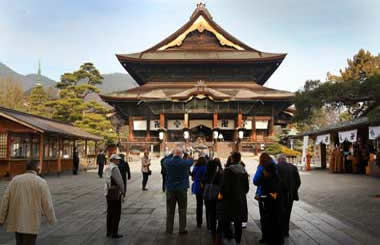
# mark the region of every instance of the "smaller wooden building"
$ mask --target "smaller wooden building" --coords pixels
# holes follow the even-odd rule
[[[87,162],[87,141],[98,141],[103,139],[88,133],[71,125],[42,117],[0,107],[0,178],[5,176],[12,177],[19,174],[24,173],[26,162],[31,159],[40,161],[41,174],[60,173],[67,170],[71,170],[73,166],[73,152],[76,141],[81,140],[85,142],[83,159]]]

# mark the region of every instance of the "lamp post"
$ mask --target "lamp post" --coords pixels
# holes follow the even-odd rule
[[[165,133],[164,129],[159,129],[159,133],[158,137],[159,135],[160,147],[160,155],[164,153],[164,145],[165,137]]]
[[[237,145],[237,149],[240,153],[241,149],[241,141],[243,140],[244,136],[244,128],[239,128],[238,131],[238,138]]]

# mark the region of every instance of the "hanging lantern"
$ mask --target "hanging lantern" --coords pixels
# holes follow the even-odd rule
[[[164,140],[164,131],[159,131],[159,140],[162,141]]]
[[[217,130],[214,130],[213,133],[213,139],[216,140],[218,139],[219,133]]]
[[[187,140],[189,139],[190,135],[188,130],[185,130],[184,133],[184,139]]]
[[[244,135],[244,131],[242,128],[238,130],[238,137],[241,141],[243,139]]]

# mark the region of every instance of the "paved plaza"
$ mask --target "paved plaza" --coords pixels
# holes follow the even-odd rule
[[[44,223],[37,243],[42,245],[84,244],[134,244],[138,245],[153,244],[182,244],[198,244],[207,245],[212,244],[209,234],[204,227],[200,229],[196,228],[195,213],[195,197],[189,193],[188,218],[188,226],[189,234],[185,236],[178,236],[176,232],[172,235],[165,235],[165,196],[161,191],[161,179],[159,163],[156,159],[152,166],[153,174],[148,183],[149,192],[141,192],[140,162],[131,163],[132,173],[132,180],[128,182],[128,189],[126,201],[123,205],[120,232],[125,237],[119,240],[113,240],[105,237],[105,213],[106,205],[103,193],[103,180],[98,178],[94,171],[82,172],[78,177],[66,174],[59,177],[55,176],[46,177],[53,196],[58,223],[54,226],[50,226]],[[321,244],[325,245],[336,244],[380,244],[380,235],[376,233],[376,228],[380,226],[380,200],[372,197],[379,192],[380,179],[353,175],[332,175],[324,171],[318,170],[301,174],[303,184],[300,192],[302,201],[295,203],[291,224],[291,232],[286,244]],[[260,238],[259,217],[257,202],[253,199],[255,188],[252,183],[248,197],[249,207],[249,223],[243,234],[242,244],[258,244]],[[0,227],[0,244],[14,244],[14,234],[6,234],[5,227]],[[244,159],[251,176],[255,171],[257,162],[252,159]],[[0,181],[0,195],[2,195],[8,182]],[[175,231],[178,231],[178,213],[176,216]]]

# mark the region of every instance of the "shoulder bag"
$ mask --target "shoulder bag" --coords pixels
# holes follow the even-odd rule
[[[217,198],[221,188],[220,187],[219,185],[214,184],[214,181],[216,176],[218,172],[218,170],[217,170],[214,175],[211,181],[211,183],[207,183],[204,188],[204,191],[203,196],[205,201],[208,201],[217,200]]]

